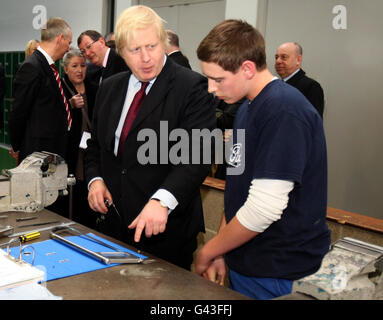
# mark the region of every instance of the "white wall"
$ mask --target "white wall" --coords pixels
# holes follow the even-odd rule
[[[226,0],[225,19],[239,19],[244,20],[256,27],[257,26],[258,4],[259,0]]]
[[[184,55],[188,57],[191,66],[194,71],[201,72],[199,61],[196,54],[197,47],[202,40],[215,25],[225,19],[225,0],[214,0],[210,1],[192,0],[144,0],[142,3],[151,7],[166,21],[166,28],[172,30],[178,34],[180,42],[180,48]]]
[[[40,39],[40,29],[35,27],[41,26],[41,18],[60,17],[67,21],[71,27],[73,32],[73,43],[77,48],[77,38],[80,33],[88,29],[94,29],[102,33],[105,31],[105,21],[103,13],[104,0],[84,0],[80,1],[76,0],[30,0],[26,1],[14,0],[1,0],[0,19],[0,51],[23,51],[27,42],[31,39]]]
[[[383,219],[382,201],[383,161],[383,150],[381,140],[383,136],[383,91],[380,84],[383,77],[383,44],[382,39],[383,21],[381,17],[383,10],[383,0],[370,0],[366,2],[355,0],[340,1],[326,0],[270,0],[268,6],[266,33],[266,45],[269,68],[274,72],[274,54],[280,43],[287,41],[297,41],[303,46],[303,68],[307,74],[320,82],[324,90],[325,98],[324,124],[327,142],[328,160],[328,205],[334,207]],[[336,5],[343,5],[341,12]]]
[[[114,19],[115,23],[116,23],[119,16],[124,10],[133,5],[134,5],[138,4],[138,0],[115,0],[115,15]]]

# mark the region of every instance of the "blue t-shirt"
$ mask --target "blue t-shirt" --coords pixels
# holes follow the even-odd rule
[[[252,277],[269,277],[295,280],[315,272],[319,269],[323,257],[328,251],[330,244],[330,233],[326,221],[327,195],[327,158],[325,137],[321,118],[309,101],[296,89],[280,80],[274,80],[267,85],[252,102],[246,101],[239,109],[235,118],[233,135],[235,150],[234,165],[244,173],[237,175],[226,175],[225,204],[226,222],[231,220],[247,199],[252,179],[270,179],[289,180],[294,182],[294,189],[290,192],[288,206],[283,212],[280,220],[273,223],[264,231],[247,243],[226,254],[226,262],[231,269],[241,274]],[[245,129],[245,141],[237,141],[237,129]]]

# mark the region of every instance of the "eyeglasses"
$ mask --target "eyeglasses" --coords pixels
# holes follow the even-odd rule
[[[98,39],[94,41],[86,46],[85,45],[85,50],[82,49],[80,50],[81,54],[84,54],[86,51],[87,50],[91,49],[92,45],[100,39]]]

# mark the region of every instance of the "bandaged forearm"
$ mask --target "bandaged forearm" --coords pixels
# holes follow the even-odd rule
[[[289,193],[294,189],[294,183],[290,181],[266,179],[254,179],[251,184],[248,197],[245,203],[238,211],[236,215],[237,218],[242,225],[248,229],[257,232],[262,232],[270,226],[274,222],[280,219],[283,211],[287,206],[289,198]]]

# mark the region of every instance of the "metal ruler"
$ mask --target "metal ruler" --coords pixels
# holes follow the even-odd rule
[[[50,230],[59,227],[67,227],[76,223],[77,222],[69,222],[65,223],[65,222],[60,224],[56,224],[51,226],[40,228],[35,229],[21,232],[8,235],[9,238],[15,237],[19,237],[18,236],[34,232],[39,232],[47,230]]]

